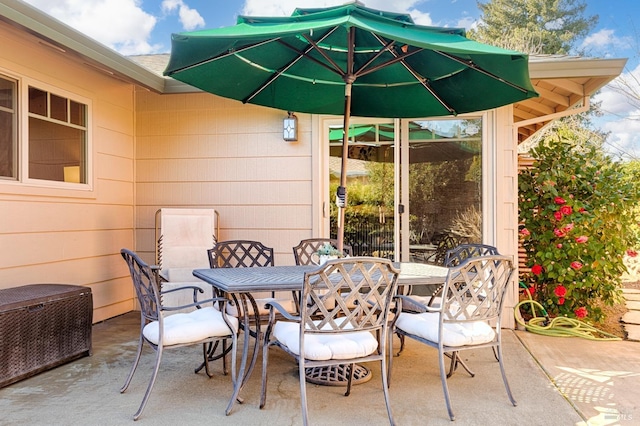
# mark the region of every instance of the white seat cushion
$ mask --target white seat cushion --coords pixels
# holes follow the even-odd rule
[[[448,346],[455,347],[467,345],[481,344],[489,342],[493,340],[495,336],[495,331],[489,324],[483,321],[475,321],[466,323],[445,323],[443,326],[443,345]],[[396,323],[396,327],[406,332],[420,337],[433,342],[438,342],[439,313],[422,313],[416,314],[401,312]]]
[[[371,332],[363,331],[362,332],[321,334],[305,334],[304,359],[314,360],[349,359],[367,356],[373,353],[378,348],[378,342]],[[295,354],[300,356],[299,327],[298,323],[283,321],[277,321],[274,328],[273,336]]]
[[[232,332],[224,320],[220,311],[216,310],[211,306],[191,312],[165,316],[163,321],[164,325],[164,345],[166,346],[196,342],[210,337],[230,335]],[[159,342],[159,322],[153,321],[145,326],[143,330],[143,334],[146,339],[157,345]],[[238,320],[234,317],[228,317],[229,321],[232,325],[235,333],[238,327]]]

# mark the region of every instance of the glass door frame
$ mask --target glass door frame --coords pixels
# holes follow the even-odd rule
[[[496,210],[497,160],[497,142],[496,115],[494,111],[485,112],[462,115],[455,117],[436,117],[413,119],[389,119],[358,117],[351,117],[350,125],[361,124],[384,124],[393,123],[394,127],[394,240],[396,248],[394,256],[394,261],[409,261],[409,220],[410,216],[409,183],[409,121],[459,119],[482,118],[482,211],[483,243],[494,245],[496,240],[496,224],[494,219]],[[314,206],[313,223],[313,234],[324,237],[330,236],[330,203],[335,203],[335,194],[329,194],[329,144],[324,141],[329,141],[329,126],[343,126],[342,117],[322,116],[314,116],[313,128],[319,129],[318,137],[312,138],[314,144],[318,144],[313,151],[319,153],[319,161],[314,162],[313,179],[320,184],[314,186],[313,199],[320,201]]]

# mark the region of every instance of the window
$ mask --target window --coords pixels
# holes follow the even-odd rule
[[[8,79],[0,75],[0,179],[17,179],[17,114],[16,110],[17,98],[17,84],[15,80]]]
[[[86,175],[87,127],[86,122],[87,106],[83,104],[61,96],[30,86],[29,91],[29,146],[28,177],[32,179],[78,183],[87,183]]]
[[[88,183],[88,104],[66,95],[24,83],[0,74],[0,179],[24,182],[59,182],[83,184]]]

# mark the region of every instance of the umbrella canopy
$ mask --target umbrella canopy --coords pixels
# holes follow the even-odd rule
[[[291,111],[344,116],[344,129],[349,129],[349,116],[397,118],[409,118],[452,115],[494,108],[537,96],[529,78],[527,55],[486,45],[467,39],[463,29],[416,26],[409,15],[369,9],[356,2],[342,6],[318,9],[296,9],[291,17],[259,17],[239,16],[235,26],[177,34],[172,34],[172,50],[165,74],[208,92],[245,102]],[[338,241],[342,245],[344,207],[346,203],[346,177],[347,137],[345,133],[341,182],[337,199],[341,216],[338,222]]]

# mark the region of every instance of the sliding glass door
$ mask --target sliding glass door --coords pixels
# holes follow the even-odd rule
[[[481,118],[452,119],[398,120],[354,120],[349,131],[349,156],[347,164],[347,183],[348,205],[345,222],[345,244],[351,245],[355,255],[379,256],[401,261],[430,262],[439,243],[445,238],[452,238],[456,241],[482,242],[482,163],[483,131]],[[328,165],[329,185],[325,201],[329,206],[329,227],[331,236],[335,238],[337,227],[337,209],[333,201],[340,177],[343,130],[340,124],[327,122],[324,133],[329,155]]]

